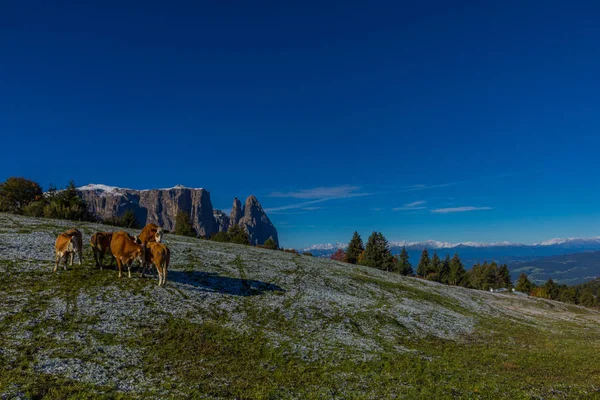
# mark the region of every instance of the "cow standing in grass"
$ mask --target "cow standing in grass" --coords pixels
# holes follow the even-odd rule
[[[148,245],[148,243],[161,243],[163,235],[163,229],[157,225],[152,223],[149,223],[144,227],[139,235],[135,237],[136,242],[143,245]],[[150,267],[151,268],[148,261],[142,265],[142,270],[141,274],[142,278],[146,269]]]
[[[166,283],[168,267],[170,262],[170,250],[163,244],[155,242],[149,242],[146,249],[146,262],[154,264],[157,270],[159,277],[159,286],[164,286]],[[142,278],[143,276],[144,269],[142,269]]]
[[[60,260],[64,257],[65,260],[64,269],[67,270],[67,257],[70,257],[70,266],[73,265],[74,254],[77,253],[79,260],[79,265],[82,265],[82,235],[80,231],[76,229],[69,229],[69,230],[60,234],[55,242],[56,263],[53,272],[57,271]]]
[[[106,252],[110,252],[110,245],[112,238],[113,232],[97,232],[92,236],[90,240],[90,244],[92,248],[97,268],[98,266],[102,271],[102,263],[104,256]]]
[[[131,264],[135,261],[139,262],[142,267],[144,266],[146,249],[145,245],[136,243],[126,231],[114,232],[110,244],[110,249],[117,262],[117,266],[119,271],[118,276],[122,278],[122,267],[127,265],[129,278],[131,278]]]
[[[161,243],[163,234],[163,229],[155,224],[151,223],[145,226],[142,230],[140,234],[136,237],[139,244],[146,244],[150,242],[154,242]]]

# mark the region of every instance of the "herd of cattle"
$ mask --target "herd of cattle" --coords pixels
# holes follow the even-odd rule
[[[134,260],[140,264],[142,277],[147,267],[152,264],[156,267],[159,278],[159,286],[164,286],[167,278],[167,271],[170,260],[170,250],[162,243],[163,229],[154,224],[147,224],[138,236],[133,236],[124,231],[112,232],[97,232],[91,237],[90,242],[93,252],[96,266],[102,269],[102,262],[105,254],[109,252],[116,261],[118,269],[118,277],[122,278],[122,269],[125,265],[128,270],[128,275],[131,279],[131,267]],[[74,254],[78,255],[80,266],[82,262],[82,254],[83,240],[81,232],[77,229],[69,229],[58,236],[55,243],[56,263],[53,271],[56,272],[60,261],[64,258],[64,269],[67,270],[67,259],[70,259],[70,265],[73,265]]]

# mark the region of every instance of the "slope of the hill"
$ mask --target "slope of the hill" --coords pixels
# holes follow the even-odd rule
[[[293,254],[169,235],[164,237],[173,254],[166,288],[158,288],[156,278],[118,278],[113,268],[95,269],[88,243],[92,232],[114,228],[94,224],[26,218],[0,213],[0,398],[321,398],[562,398],[600,395],[600,365],[595,358],[600,348],[600,314],[590,310],[550,301],[450,287],[362,267]],[[71,226],[78,226],[85,235],[84,265],[52,273],[55,235]]]

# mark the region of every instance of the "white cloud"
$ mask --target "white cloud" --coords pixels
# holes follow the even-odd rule
[[[465,180],[465,181],[452,182],[439,184],[420,184],[408,186],[404,188],[403,192],[407,192],[424,190],[429,189],[447,187],[452,186],[469,182],[469,181]]]
[[[306,207],[316,204],[331,200],[359,197],[372,195],[373,193],[360,192],[361,187],[348,185],[341,185],[343,186],[325,187],[320,187],[316,188],[291,192],[272,192],[268,197],[307,199],[313,199],[313,200],[277,207],[264,209],[268,212],[273,212],[301,208],[307,210],[316,209],[319,207]]]
[[[420,200],[422,201],[417,201],[405,204],[404,206],[400,207],[393,208],[394,211],[418,210],[425,209],[427,208],[424,206],[422,206],[428,202],[424,200]]]
[[[341,185],[343,186],[324,187],[288,192],[272,192],[268,197],[274,197],[306,199],[336,198],[341,198],[354,197],[368,195],[368,193],[360,193],[359,191],[362,187],[349,185]]]
[[[433,213],[453,213],[466,212],[473,211],[490,210],[493,208],[491,207],[478,207],[468,206],[464,206],[462,207],[444,208],[434,209],[430,211]]]

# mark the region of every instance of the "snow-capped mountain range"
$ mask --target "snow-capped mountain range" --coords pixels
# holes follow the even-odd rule
[[[596,244],[600,245],[600,237],[593,237],[591,238],[557,238],[528,245],[523,243],[503,241],[504,242],[493,242],[489,243],[483,242],[463,242],[455,243],[432,240],[422,241],[393,241],[389,242],[390,248],[400,247],[428,249],[450,249],[462,247],[482,248],[493,247],[527,247],[546,246],[569,245],[583,245]],[[334,250],[346,248],[347,244],[338,242],[334,244],[316,244],[306,248],[302,251],[321,250]]]
[[[404,246],[413,260],[418,259],[423,249],[437,252],[441,256],[457,253],[467,264],[485,261],[498,261],[506,262],[514,260],[529,260],[541,257],[600,250],[600,237],[592,237],[590,238],[558,238],[531,244],[508,242],[495,242],[491,243],[475,242],[464,242],[456,243],[432,240],[424,241],[392,241],[388,244],[393,254],[398,254]],[[345,249],[347,245],[342,243],[334,244],[317,244],[301,250],[305,252],[309,252],[318,257],[328,257],[339,249]]]

